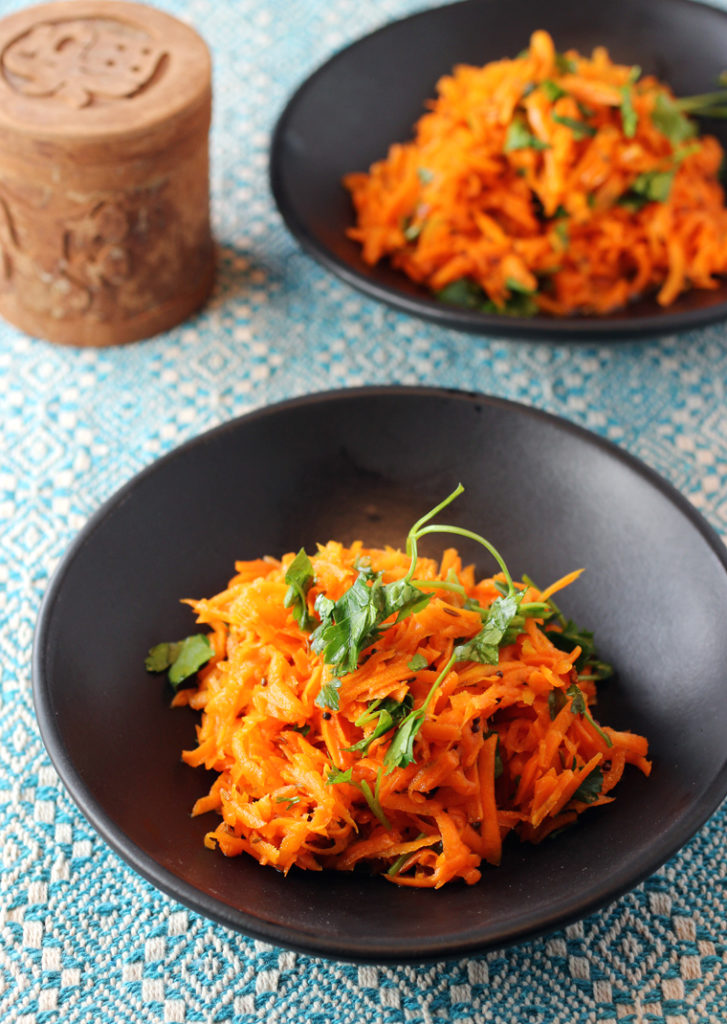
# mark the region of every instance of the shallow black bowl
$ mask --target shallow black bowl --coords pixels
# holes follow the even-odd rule
[[[58,568],[43,604],[34,646],[34,693],[41,732],[57,770],[81,809],[110,845],[147,879],[183,903],[246,934],[316,954],[378,961],[441,958],[513,943],[588,913],[640,881],[682,845],[715,809],[727,789],[727,629],[727,554],[710,528],[682,497],[648,469],[606,442],[560,419],[504,400],[433,389],[391,387],[338,392],[294,400],[249,414],[184,445],[137,476],[95,514]],[[649,736],[655,765],[650,780],[630,769],[621,783],[616,803],[587,813],[577,827],[538,847],[507,843],[502,868],[485,870],[481,884],[418,892],[356,874],[291,872],[287,878],[245,857],[229,860],[201,845],[212,817],[189,818],[192,803],[209,788],[209,776],[180,762],[180,750],[194,744],[195,712],[170,709],[167,685],[144,671],[144,654],[154,642],[188,634],[194,618],[179,598],[212,594],[226,585],[235,559],[282,553],[332,538],[401,544],[411,523],[462,480],[466,488],[447,516],[483,533],[501,550],[513,573],[547,582],[580,565],[588,570],[563,596],[564,611],[596,631],[601,656],[617,665],[618,679],[603,687],[598,716],[615,727],[629,727]],[[459,548],[486,573],[494,567],[464,540]],[[424,553],[441,551],[433,537]]]
[[[618,62],[638,65],[671,85],[679,96],[711,91],[727,60],[727,13],[689,0],[613,0],[598,4],[575,0],[472,0],[425,11],[387,26],[339,52],[304,83],[289,102],[276,127],[271,152],[271,183],[275,200],[290,231],[313,256],[353,286],[400,309],[447,326],[476,332],[556,340],[591,338],[607,340],[647,334],[666,334],[727,317],[727,283],[714,291],[689,292],[664,311],[653,299],[630,306],[626,311],[599,317],[537,317],[525,320],[446,306],[384,262],[372,268],[362,262],[359,246],[345,236],[354,219],[352,204],[340,181],[345,173],[366,170],[374,160],[383,158],[392,142],[408,140],[438,79],[458,63],[481,64],[520,52],[534,29],[548,29],[561,50],[574,47],[586,53],[604,43]],[[726,122],[703,121],[703,128],[727,144]]]

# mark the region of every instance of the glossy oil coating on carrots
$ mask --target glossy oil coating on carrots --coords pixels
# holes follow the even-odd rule
[[[655,295],[661,306],[669,306],[684,290],[717,288],[715,276],[727,273],[727,212],[718,178],[723,152],[714,136],[697,137],[696,128],[667,86],[634,68],[613,63],[604,47],[597,47],[589,58],[574,51],[558,54],[548,33],[536,31],[522,56],[477,67],[459,66],[439,81],[436,96],[416,126],[414,140],[392,145],[386,158],[343,179],[355,205],[356,223],[347,234],[362,245],[363,260],[372,266],[384,258],[444,301],[473,308],[517,314],[602,314],[619,309],[642,296]]]
[[[421,557],[416,572],[422,583],[438,580],[461,585],[460,589],[437,589],[426,607],[389,626],[340,684],[337,712],[316,703],[329,670],[286,605],[286,574],[294,555],[236,563],[236,574],[225,591],[209,599],[191,601],[199,622],[209,627],[214,654],[193,688],[179,691],[173,701],[202,711],[196,748],[183,753],[184,762],[218,772],[209,794],[197,802],[193,813],[216,812],[222,819],[206,836],[206,844],[230,856],[246,853],[286,873],[290,868],[350,870],[361,864],[401,885],[439,887],[456,878],[471,884],[480,879],[482,862],[498,865],[504,839],[511,831],[534,843],[571,822],[588,806],[607,803],[628,762],[649,773],[645,738],[599,726],[591,716],[596,686],[574,669],[580,650],[565,652],[553,645],[539,619],[529,618],[514,642],[500,648],[497,665],[458,661],[438,686],[413,745],[414,763],[386,771],[383,760],[393,734],[383,733],[362,751],[359,744],[373,731],[374,718],[355,724],[386,698],[420,707],[458,642],[476,635],[482,626],[481,614],[465,607],[465,598],[485,609],[501,594],[501,576],[477,581],[472,567],[463,567],[455,549],[447,549],[440,563]],[[411,559],[400,551],[329,542],[310,557],[316,578],[305,598],[311,614],[320,593],[335,601],[352,585],[362,562],[389,581],[405,577]],[[545,600],[576,573],[541,594],[528,583],[525,600]],[[584,707],[566,695],[576,682]],[[330,776],[350,771],[349,781],[332,782]],[[597,790],[585,793],[597,774]]]

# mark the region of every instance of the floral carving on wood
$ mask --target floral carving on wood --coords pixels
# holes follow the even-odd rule
[[[166,53],[143,31],[112,19],[82,19],[40,23],[9,44],[2,56],[2,68],[5,78],[14,90],[26,96],[51,98],[79,108],[131,98],[146,88],[161,72]]]
[[[180,269],[191,262],[190,242],[173,227],[178,222],[164,184],[127,193],[108,193],[106,198],[87,203],[77,203],[52,211],[44,208],[39,219],[38,202],[0,184],[0,291],[12,289],[18,304],[29,311],[59,319],[83,316],[106,322],[135,316],[175,296]]]

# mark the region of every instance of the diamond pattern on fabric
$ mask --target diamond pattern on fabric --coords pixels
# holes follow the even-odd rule
[[[30,691],[31,638],[43,593],[56,563],[90,514],[137,471],[190,437],[256,407],[281,399],[338,387],[395,382],[480,390],[552,411],[620,444],[667,478],[727,537],[727,327],[719,325],[678,336],[613,344],[545,345],[458,334],[404,316],[359,295],[317,266],[288,235],[272,203],[267,182],[267,152],[274,121],[289,94],[321,61],[353,38],[421,6],[421,0],[267,0],[163,0],[161,6],[200,28],[214,52],[215,102],[212,141],[212,205],[220,262],[215,293],[204,312],[162,337],[119,349],[85,351],[54,347],[0,324],[0,862],[0,1021],[10,1024],[108,1024],[300,1022],[327,1024],[434,1024],[441,1021],[499,1024],[722,1024],[727,1018],[727,869],[724,807],[660,872],[603,911],[551,936],[479,957],[421,967],[337,964],[277,949],[218,927],[160,894],[116,857],[77,811],[50,765],[35,724]],[[0,17],[21,6],[16,0],[0,0]]]

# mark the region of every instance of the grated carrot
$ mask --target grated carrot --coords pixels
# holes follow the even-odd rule
[[[347,234],[361,245],[363,260],[371,266],[384,259],[448,303],[518,314],[605,314],[652,293],[663,306],[671,305],[686,289],[716,289],[716,276],[727,273],[727,212],[718,176],[724,152],[714,136],[697,137],[693,122],[660,120],[663,105],[675,101],[671,90],[653,76],[640,77],[639,69],[614,63],[601,46],[589,58],[571,50],[560,56],[547,32],[536,31],[521,56],[476,67],[461,64],[438,82],[436,97],[417,123],[413,140],[391,145],[387,156],[363,172],[348,173],[343,180],[355,206],[356,222]]]
[[[578,797],[579,788],[595,768],[603,771],[602,804],[629,762],[649,773],[645,738],[609,728],[600,733],[567,702],[554,714],[550,694],[565,691],[575,680],[579,647],[568,653],[555,647],[537,619],[527,619],[527,629],[500,651],[498,665],[458,661],[441,682],[414,743],[415,763],[382,771],[391,733],[376,738],[364,753],[350,749],[373,730],[372,720],[356,725],[373,700],[410,698],[420,708],[455,644],[473,637],[483,624],[479,614],[464,607],[463,593],[438,587],[428,606],[399,622],[393,622],[340,684],[338,712],[315,703],[328,670],[285,603],[285,573],[295,556],[238,563],[226,590],[210,599],[189,601],[200,623],[210,627],[215,652],[192,688],[179,690],[172,703],[201,711],[195,748],[183,752],[183,761],[218,773],[208,795],[197,801],[193,814],[217,813],[221,821],[207,833],[204,843],[230,857],[245,853],[286,873],[292,868],[352,870],[362,863],[399,885],[436,888],[458,878],[471,885],[481,877],[481,863],[500,864],[503,839],[512,832],[535,842],[573,820],[589,805]],[[330,541],[310,557],[316,576],[306,598],[311,614],[319,594],[335,600],[354,583],[362,559],[387,582],[404,577],[411,558],[392,548],[370,550],[357,541],[349,547]],[[479,581],[451,547],[440,562],[420,557],[416,575],[422,580],[460,583],[466,595],[486,607],[496,598],[502,575]],[[584,679],[579,684],[590,713],[596,685]],[[328,778],[333,768],[352,775],[333,784]],[[551,593],[578,576],[572,573],[542,593]],[[528,583],[528,596],[538,602],[541,592]]]

